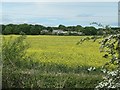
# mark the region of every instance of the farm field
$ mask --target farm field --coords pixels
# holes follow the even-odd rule
[[[84,36],[51,36],[27,35],[26,41],[30,46],[30,47],[27,51],[28,55],[33,55],[35,61],[39,63],[39,68],[34,69],[35,74],[36,73],[38,80],[42,81],[43,82],[38,85],[43,88],[56,87],[54,88],[69,87],[92,88],[96,86],[98,84],[96,83],[102,80],[102,78],[103,74],[101,73],[99,68],[103,65],[104,65],[107,60],[101,56],[105,54],[99,52],[99,46],[98,42],[94,42],[90,41],[84,42],[83,44],[77,45],[76,44],[80,39],[86,37]],[[86,70],[91,67],[95,67],[96,69],[96,71],[89,72]],[[15,38],[19,36],[13,35],[3,36],[7,39],[11,38],[9,37],[11,36]],[[33,73],[33,69],[29,70],[26,70],[26,69],[22,71]],[[33,79],[33,76],[24,76],[28,78],[29,77]],[[12,76],[16,76],[15,72]],[[64,82],[64,86],[63,84],[60,84]],[[17,71],[16,71],[17,74],[19,72]],[[25,82],[27,81],[25,78]]]
[[[85,66],[99,67],[105,64],[105,60],[106,61],[108,60],[106,59],[101,56],[105,54],[99,52],[99,49],[100,45],[96,42],[89,41],[82,43],[84,44],[76,45],[76,43],[82,38],[84,38],[84,36],[37,36],[32,36],[28,35],[26,40],[30,45],[30,49],[29,47],[28,53],[30,54],[34,53],[37,61],[47,63],[53,63],[67,65],[68,67]],[[9,38],[11,36],[5,36],[5,38]],[[16,36],[12,35],[14,36],[12,37],[18,37]]]

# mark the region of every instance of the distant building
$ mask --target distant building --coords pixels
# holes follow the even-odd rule
[[[56,35],[61,34],[67,34],[68,32],[67,31],[59,30],[54,30],[53,29],[52,34],[58,34]]]
[[[70,31],[69,33],[73,35],[82,35],[84,33],[75,31]]]

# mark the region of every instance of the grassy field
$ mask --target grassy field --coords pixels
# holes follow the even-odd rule
[[[87,69],[90,67],[94,67],[99,68],[103,65],[104,65],[107,60],[108,59],[106,59],[102,57],[103,53],[100,53],[99,50],[99,46],[98,42],[94,42],[90,41],[84,42],[83,44],[77,45],[76,44],[80,39],[86,37],[84,36],[37,36],[32,36],[28,35],[26,39],[26,40],[30,45],[30,47],[27,52],[29,53],[27,54],[34,54],[35,59],[33,60],[39,62],[39,69],[36,69],[35,71],[38,76],[38,82],[40,79],[42,83],[38,85],[42,85],[39,87],[56,87],[60,88],[65,86],[66,87],[77,87],[85,88],[85,87],[89,88],[93,88],[97,83],[97,82],[101,80],[102,74],[96,71],[89,73],[88,74]],[[4,37],[8,39],[11,36],[9,35]],[[61,86],[61,82],[62,83],[65,82],[65,84]],[[18,37],[14,35],[13,35],[13,37]],[[28,71],[32,73],[32,70]],[[45,85],[45,86],[43,85],[44,83]],[[58,86],[55,85],[57,84]]]

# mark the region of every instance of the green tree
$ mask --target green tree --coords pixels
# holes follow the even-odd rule
[[[47,27],[47,29],[50,33],[54,30],[53,29],[52,27]]]
[[[97,29],[94,27],[85,27],[83,31],[84,34],[87,35],[96,35],[97,33]]]
[[[19,28],[20,33],[22,31],[23,32],[27,35],[31,34],[30,33],[30,26],[27,24],[21,24],[20,23]]]
[[[58,29],[65,30],[66,30],[66,27],[64,25],[60,25],[59,24]]]
[[[80,25],[78,25],[77,24],[76,29],[75,31],[79,32],[83,32],[84,28]]]
[[[12,34],[13,30],[13,27],[11,26],[6,26],[6,27],[3,32],[3,34],[7,34],[5,35],[9,34]]]

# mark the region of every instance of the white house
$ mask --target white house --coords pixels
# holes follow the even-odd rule
[[[54,30],[53,29],[52,34],[67,34],[68,32],[67,31],[59,30]]]

